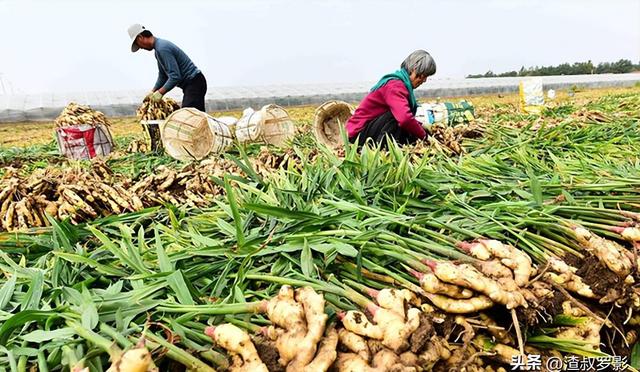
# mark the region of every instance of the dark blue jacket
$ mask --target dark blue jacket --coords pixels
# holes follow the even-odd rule
[[[176,86],[183,88],[184,84],[197,75],[200,71],[186,54],[178,47],[170,41],[155,37],[154,50],[158,66],[158,77],[154,87],[154,91],[163,86],[167,92]]]

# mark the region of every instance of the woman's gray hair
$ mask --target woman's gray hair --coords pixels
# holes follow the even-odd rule
[[[409,55],[401,64],[401,68],[403,68],[409,72],[415,71],[418,76],[430,76],[436,74],[436,64],[434,60],[431,55],[427,52],[423,50],[416,50]]]

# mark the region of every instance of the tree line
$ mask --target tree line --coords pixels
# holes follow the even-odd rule
[[[576,62],[572,64],[565,63],[555,66],[538,66],[526,68],[523,65],[519,71],[510,71],[497,74],[490,70],[483,74],[472,74],[467,76],[467,78],[498,77],[536,76],[561,75],[595,74],[612,73],[626,73],[636,71],[640,71],[640,63],[634,65],[631,60],[625,59],[621,59],[615,62],[604,62],[594,65],[591,60],[584,62]]]

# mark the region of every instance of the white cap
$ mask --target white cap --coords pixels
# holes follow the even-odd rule
[[[131,46],[131,51],[134,52],[138,51],[140,49],[138,45],[134,42],[139,34],[146,30],[146,28],[140,24],[132,24],[128,29],[128,33],[130,37],[132,43]]]

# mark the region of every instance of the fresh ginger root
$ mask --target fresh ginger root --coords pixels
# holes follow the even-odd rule
[[[396,352],[404,350],[408,347],[408,339],[411,335],[420,325],[420,315],[421,311],[415,308],[411,308],[407,313],[406,320],[394,311],[379,307],[372,304],[370,308],[375,325],[371,323],[363,313],[356,311],[348,311],[342,318],[342,322],[345,328],[349,331],[359,335],[381,341],[383,345]]]
[[[339,338],[338,333],[334,328],[330,328],[327,332],[326,336],[321,341],[316,355],[312,361],[303,368],[303,371],[308,372],[326,372],[331,366],[337,358],[337,346]]]
[[[484,274],[491,278],[496,279],[505,278],[509,278],[513,280],[513,273],[511,269],[506,266],[500,261],[496,259],[489,259],[491,260],[482,261],[477,265],[480,271]]]
[[[519,306],[528,307],[527,303],[523,295],[519,292],[505,290],[498,282],[484,275],[471,265],[465,264],[456,265],[450,262],[437,262],[430,261],[426,263],[432,268],[435,275],[441,280],[445,282],[465,287],[486,295],[492,300],[497,303],[505,305],[509,310]]]
[[[401,357],[387,349],[382,349],[374,355],[371,365],[358,354],[350,353],[339,353],[336,363],[337,372],[413,372],[417,370],[415,367],[403,365]]]
[[[455,323],[460,326],[465,330],[461,332],[462,338],[463,343],[468,344],[475,335],[475,331],[474,329],[469,322],[467,322],[466,318],[462,316],[459,315],[455,317]]]
[[[434,294],[427,297],[436,307],[448,313],[457,314],[462,314],[471,313],[491,308],[494,304],[490,298],[483,295],[477,295],[477,296],[465,299],[456,299]]]
[[[513,344],[514,340],[505,328],[501,327],[496,323],[494,319],[489,316],[485,313],[479,313],[483,325],[486,327],[488,332],[499,342],[505,344]]]
[[[533,273],[531,258],[524,252],[512,246],[493,239],[481,239],[476,242],[471,243],[463,242],[458,243],[458,247],[480,260],[487,261],[493,258],[499,259],[502,264],[512,270],[516,284],[520,287],[527,286],[530,277]]]
[[[122,353],[117,359],[112,361],[112,363],[107,372],[147,372],[151,370],[153,365],[151,355],[148,349],[144,345],[144,341],[141,341],[137,346]]]
[[[286,285],[281,287],[277,296],[273,298],[268,302],[267,309],[268,316],[272,323],[276,324],[281,327],[288,330],[300,330],[305,328],[304,311],[302,304],[296,302],[294,298],[294,293],[291,287]]]
[[[354,353],[339,353],[336,362],[336,367],[337,371],[342,372],[380,372],[375,368],[371,367],[368,362],[359,355]]]
[[[553,282],[560,285],[569,291],[580,295],[587,298],[596,298],[596,296],[593,292],[589,285],[585,284],[582,280],[582,278],[576,275],[570,276],[571,275],[562,274],[558,275],[558,274],[549,272],[544,274],[544,278]]]
[[[630,274],[633,265],[631,261],[625,253],[626,249],[617,243],[599,236],[582,227],[576,227],[574,231],[577,241],[588,251],[594,255],[612,271],[623,278]]]
[[[612,228],[613,231],[621,235],[622,238],[630,242],[640,242],[640,228],[633,226],[631,227],[616,227]]]
[[[269,327],[268,334],[271,338],[275,340],[280,357],[279,361],[281,365],[286,366],[298,353],[298,347],[301,343],[307,331],[304,310],[301,304],[295,302],[293,289],[288,286],[283,286],[276,297],[272,298],[267,305],[267,314],[272,323],[281,328]]]
[[[425,345],[424,350],[419,356],[419,365],[426,370],[431,370],[436,363],[441,360],[447,360],[451,357],[451,353],[450,348],[447,341],[437,336],[435,336]]]
[[[269,318],[279,329],[271,327],[269,334],[276,337],[276,344],[280,357],[280,364],[287,367],[287,370],[294,371],[301,370],[313,361],[319,343],[325,331],[325,327],[328,316],[324,313],[325,302],[324,298],[309,287],[298,288],[295,293],[291,287],[285,285],[280,290],[278,295],[269,301],[267,307],[267,314]]]
[[[407,312],[408,303],[412,301],[415,295],[405,289],[399,290],[386,288],[371,294],[374,294],[379,306],[372,303],[368,306],[368,310],[372,315],[375,325],[371,323],[363,313],[356,311],[349,311],[341,316],[343,324],[347,330],[361,336],[364,336],[376,340],[380,340],[382,344],[395,352],[400,352],[407,349],[409,345],[408,340],[411,335],[420,325],[420,310],[415,308],[410,308]]]
[[[563,327],[555,336],[556,338],[561,339],[581,340],[589,344],[595,350],[599,350],[600,340],[600,333],[603,323],[596,319],[590,318],[575,326],[567,327]],[[563,314],[575,317],[582,317],[587,315],[581,308],[573,307],[570,301],[562,302]]]
[[[445,283],[440,280],[432,273],[422,273],[411,269],[411,274],[416,277],[419,281],[421,288],[428,293],[444,295],[450,297],[460,299],[470,298],[473,296],[473,292],[468,289],[460,287],[456,285]]]
[[[407,305],[415,296],[412,292],[406,289],[401,290],[389,288],[385,288],[379,291],[378,291],[375,297],[377,304],[383,308],[393,311],[404,319]]]
[[[395,353],[387,349],[383,349],[374,355],[372,362],[372,364],[376,369],[384,371],[403,371],[404,369],[400,360],[399,356]]]
[[[516,357],[520,354],[518,350],[507,345],[500,343],[489,343],[488,339],[483,336],[478,336],[474,339],[474,343],[480,346],[481,349],[495,353],[495,357],[502,363],[506,364],[510,364],[515,356]]]
[[[485,245],[478,242],[474,242],[470,243],[468,242],[462,241],[457,243],[457,247],[466,252],[470,254],[474,257],[480,260],[488,260],[493,257],[491,253]]]
[[[572,292],[587,298],[596,298],[596,297],[589,285],[585,284],[580,276],[579,276],[574,273],[578,270],[574,267],[570,266],[565,262],[555,257],[552,256],[548,258],[547,262],[549,266],[549,272],[546,272],[543,277],[547,280],[555,283],[563,287]]]
[[[371,357],[368,344],[366,340],[361,336],[355,333],[349,331],[343,328],[341,328],[338,333],[340,343],[352,352],[357,354],[363,359],[369,363]]]
[[[499,258],[504,265],[513,270],[515,283],[519,286],[522,287],[527,285],[530,277],[533,272],[531,257],[523,251],[519,250],[512,246],[496,240],[480,240],[480,243],[484,245],[491,252],[494,257]]]
[[[342,322],[347,330],[361,336],[373,339],[380,340],[384,337],[384,333],[381,327],[370,322],[364,313],[357,311],[347,311],[342,317]]]
[[[248,334],[244,331],[232,324],[223,324],[215,327],[207,327],[204,332],[209,336],[220,346],[229,352],[233,358],[233,364],[229,369],[233,372],[268,372],[267,368],[260,358],[255,347]],[[241,358],[233,357],[239,355]]]
[[[419,366],[420,361],[418,356],[412,352],[408,351],[410,352],[405,352],[399,355],[400,361],[400,362],[403,366],[404,367],[411,367],[418,368]]]
[[[399,352],[405,350],[409,347],[408,340],[411,335],[420,326],[420,316],[421,312],[419,309],[413,308],[409,309],[407,313],[406,322],[394,312],[383,308],[378,308],[373,313],[373,318],[375,322],[383,327],[384,335],[382,342],[385,346],[389,348],[395,352]]]

